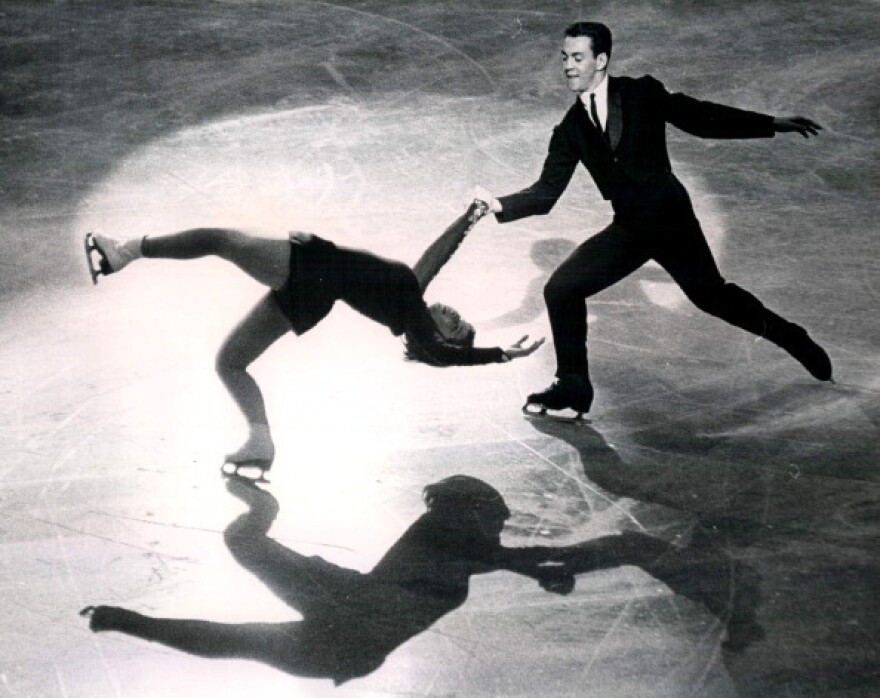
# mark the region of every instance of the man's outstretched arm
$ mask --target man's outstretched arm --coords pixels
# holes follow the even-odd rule
[[[802,116],[776,117],[706,101],[698,100],[680,93],[669,94],[659,82],[655,82],[654,88],[659,94],[665,117],[668,122],[690,134],[706,138],[750,138],[771,137],[777,133],[796,132],[807,138],[818,134],[822,127],[811,119]]]

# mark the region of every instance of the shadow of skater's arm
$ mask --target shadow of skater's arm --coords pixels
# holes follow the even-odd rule
[[[574,576],[566,567],[560,558],[559,551],[564,549],[544,546],[534,546],[526,548],[511,548],[499,547],[496,554],[494,569],[510,571],[536,580],[545,590],[561,594],[568,594],[573,590],[575,581]]]
[[[497,568],[515,572],[536,579],[546,590],[558,593],[568,593],[574,588],[574,576],[595,571],[633,565],[641,567],[650,573],[651,561],[659,560],[674,550],[673,546],[648,535],[625,533],[620,535],[607,536],[568,546],[535,546],[519,548],[499,548],[496,560]]]
[[[544,556],[560,565],[566,574],[573,576],[599,570],[627,566],[637,567],[664,584],[675,594],[701,604],[727,627],[728,637],[724,644],[726,649],[741,650],[764,636],[764,631],[756,621],[756,610],[760,600],[760,577],[754,569],[717,546],[677,546],[650,535],[638,532],[625,532],[619,535],[607,536],[571,546],[538,550],[525,549],[521,554],[529,557]]]

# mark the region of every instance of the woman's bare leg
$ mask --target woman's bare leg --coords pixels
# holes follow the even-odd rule
[[[236,451],[228,455],[225,461],[232,463],[258,462],[266,466],[270,465],[274,457],[274,448],[262,394],[259,387],[246,369],[271,345],[291,329],[289,321],[270,294],[265,295],[231,332],[224,341],[217,355],[216,368],[218,375],[247,421],[249,431],[247,441]]]
[[[250,235],[239,230],[220,228],[197,228],[160,236],[147,236],[140,240],[118,241],[102,235],[94,235],[95,242],[115,273],[140,257],[185,260],[211,256],[217,256],[233,264],[260,283],[276,290],[285,284],[288,272],[290,255],[289,241]]]
[[[144,237],[123,242],[96,233],[93,238],[94,249],[102,256],[110,273],[117,272],[141,257],[184,260],[215,256],[229,261],[258,282],[273,289],[280,289],[285,283],[289,274],[290,241],[249,235],[239,230],[219,228],[197,228],[165,235]],[[248,422],[248,438],[238,450],[227,456],[226,462],[234,464],[248,464],[267,469],[274,458],[274,448],[261,391],[247,369],[269,346],[291,329],[289,321],[269,293],[240,322],[226,338],[218,353],[216,367],[218,375]]]

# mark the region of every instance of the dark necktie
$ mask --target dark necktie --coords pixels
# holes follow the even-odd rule
[[[602,126],[599,117],[594,93],[590,93],[590,113],[594,124],[607,142],[608,138],[605,130]]]

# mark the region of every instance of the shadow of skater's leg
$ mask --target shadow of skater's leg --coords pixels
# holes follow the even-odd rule
[[[110,606],[99,606],[90,610],[90,627],[94,632],[115,631],[206,658],[245,658],[263,661],[277,666],[298,653],[299,622],[280,624],[254,623],[230,624],[199,620],[154,618],[127,609]]]
[[[226,529],[225,536],[228,544],[230,539],[266,536],[280,509],[276,498],[269,492],[262,489],[254,483],[246,479],[238,477],[229,477],[226,486],[229,493],[243,501],[250,509],[233,521]]]
[[[364,575],[356,571],[340,567],[317,557],[308,557],[291,550],[266,536],[279,510],[277,501],[270,493],[243,479],[231,477],[226,485],[229,491],[248,505],[250,509],[230,524],[224,533],[225,543],[235,561],[259,579],[280,599],[305,615],[311,610],[335,603],[340,599],[348,597],[364,583]]]

